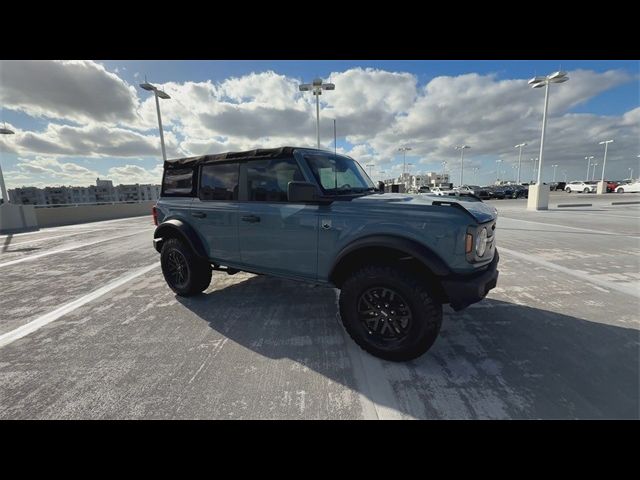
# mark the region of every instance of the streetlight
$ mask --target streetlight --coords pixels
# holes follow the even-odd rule
[[[594,168],[593,167],[592,178],[592,182],[595,178],[595,167],[596,167],[600,164],[597,163],[593,163],[592,165]]]
[[[322,90],[335,90],[335,85],[331,83],[323,83],[321,78],[315,78],[311,84],[303,84],[299,85],[299,90],[304,92],[305,91],[311,91],[316,98],[316,111],[317,123],[316,127],[317,135],[317,148],[320,149],[320,138],[319,115],[319,97],[322,93]]]
[[[553,179],[552,181],[555,182],[556,176],[556,169],[558,166],[559,165],[555,164],[551,166],[554,168]]]
[[[517,183],[520,184],[520,171],[521,165],[522,147],[529,145],[525,142],[522,143],[515,146],[513,147],[515,148],[519,148],[518,164]]]
[[[369,175],[371,178],[372,174],[372,167],[376,165],[374,164],[368,164],[365,166],[369,167]]]
[[[590,168],[590,161],[595,157],[593,156],[585,156],[585,158],[587,161],[587,172],[586,181],[588,181]]]
[[[403,146],[398,149],[398,151],[402,151],[403,153],[403,176],[406,171],[406,151],[409,151],[413,149],[411,147]]]
[[[161,143],[161,147],[162,151],[163,159],[166,163],[166,153],[164,140],[162,123],[160,110],[159,103],[159,98],[166,99],[172,98],[165,92],[159,89],[153,85],[147,82],[145,76],[145,83],[138,85],[143,89],[149,91],[153,91],[154,93],[156,103],[157,113]]]
[[[538,160],[537,156],[536,158],[531,158],[530,161],[532,161],[532,168],[533,172],[532,179],[532,183],[535,178],[536,174],[536,163]]]
[[[628,168],[629,174],[630,172],[629,176],[629,180],[630,178],[632,181],[633,177],[633,170],[632,168]]]
[[[613,142],[615,140],[612,139],[599,142],[600,145],[605,145],[605,149],[604,153],[603,164],[602,176],[601,181],[603,185],[602,189],[599,193],[605,193],[606,191],[606,187],[604,187],[604,178],[606,163],[607,154],[607,150],[608,144]]]
[[[3,175],[2,173],[1,164],[0,167],[0,189],[2,194],[3,202],[5,203],[9,203],[9,198],[7,193]],[[15,132],[7,128],[6,129],[6,125],[2,128],[0,128],[0,134],[5,135],[15,134]]]
[[[479,167],[473,167],[473,169],[472,169],[474,173],[474,182],[478,183],[477,182],[477,173],[479,169]]]
[[[499,163],[502,163],[502,161],[501,159],[497,159],[496,162],[496,184],[498,184],[499,180]]]
[[[470,149],[471,147],[467,145],[458,145],[454,147],[457,150],[461,150],[461,166],[460,177],[460,181],[459,185],[462,186],[463,184],[463,170],[464,150],[466,149]]]
[[[552,83],[563,83],[569,80],[566,72],[558,71],[545,77],[537,76],[531,79],[528,83],[533,88],[538,88],[545,87],[545,96],[541,137],[541,141],[539,157],[539,161],[536,185],[533,192],[533,196],[530,196],[531,202],[528,204],[528,208],[533,210],[548,209],[548,195],[541,198],[540,194],[542,187],[541,176],[542,170],[544,142],[547,118],[547,113],[549,97],[549,85]]]

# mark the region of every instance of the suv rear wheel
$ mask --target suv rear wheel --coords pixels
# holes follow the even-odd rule
[[[442,307],[422,281],[412,273],[390,266],[370,266],[362,268],[345,281],[342,287],[339,301],[341,318],[345,328],[354,341],[366,351],[380,358],[395,361],[405,361],[417,358],[426,352],[436,340],[442,323]]]
[[[170,288],[177,294],[181,296],[190,296],[204,291],[210,285],[212,274],[211,266],[208,262],[204,262],[195,255],[189,246],[177,238],[171,238],[163,242],[161,254],[161,266],[164,277]]]

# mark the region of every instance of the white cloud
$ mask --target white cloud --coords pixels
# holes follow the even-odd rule
[[[4,108],[21,111],[32,116],[38,116],[84,122],[88,121],[121,123],[135,120],[136,98],[135,90],[117,75],[106,70],[102,65],[92,61],[4,60],[0,62],[0,101]]]

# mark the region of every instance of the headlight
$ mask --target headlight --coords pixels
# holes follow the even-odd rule
[[[475,247],[476,254],[478,257],[482,257],[486,251],[487,239],[487,231],[484,227],[479,233],[476,238]]]

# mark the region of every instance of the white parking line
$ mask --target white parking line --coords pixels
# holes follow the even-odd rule
[[[55,250],[44,252],[39,254],[31,255],[14,260],[2,263],[0,263],[0,268],[28,261],[36,260],[36,259],[51,255],[76,249],[101,243],[142,233],[151,233],[146,230],[140,231],[123,235],[107,238],[81,244],[73,245]]]
[[[595,277],[587,273],[561,266],[538,257],[534,255],[521,253],[504,247],[499,248],[500,253],[506,253],[517,258],[537,264],[550,269],[558,271],[608,289],[613,290],[639,298],[640,298],[640,288],[633,286],[629,286]]]
[[[0,336],[0,348],[31,333],[86,304],[100,297],[134,279],[146,273],[159,266],[159,261],[153,264],[124,275],[110,283],[90,293],[64,305],[30,322]]]
[[[51,240],[59,238],[64,238],[69,236],[78,235],[85,233],[89,233],[94,232],[100,230],[95,229],[93,230],[79,231],[71,233],[50,237],[38,238],[21,242],[15,243],[11,242],[7,247],[12,247],[25,244],[30,244],[38,242],[47,240]]]
[[[628,236],[631,238],[640,238],[634,234],[628,234],[612,232],[578,227],[548,223],[539,222],[528,220],[524,220],[516,218],[508,217],[503,215],[499,215],[498,222],[499,222],[501,218],[514,221],[543,225],[556,227],[588,232],[619,236],[621,235]]]

